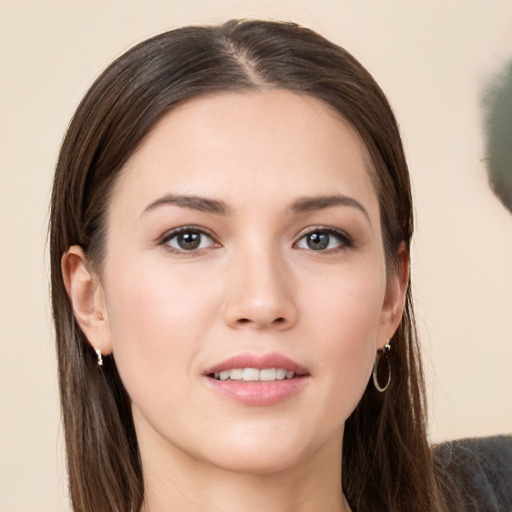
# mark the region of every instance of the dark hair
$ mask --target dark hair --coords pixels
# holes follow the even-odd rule
[[[413,227],[411,194],[408,171],[397,124],[385,96],[370,74],[349,53],[310,30],[288,23],[256,21],[230,21],[220,26],[183,28],[167,32],[140,43],[112,63],[93,84],[75,113],[62,146],[55,175],[51,209],[50,232],[52,299],[59,365],[59,376],[71,499],[75,511],[139,511],[143,500],[142,470],[129,400],[112,357],[106,357],[102,372],[98,371],[95,355],[74,318],[61,273],[61,258],[70,245],[80,245],[94,265],[100,266],[104,254],[105,220],[111,189],[121,169],[157,121],[177,105],[191,98],[222,91],[283,89],[316,97],[335,108],[357,131],[372,158],[373,168],[370,172],[379,201],[388,272],[397,272],[399,246],[409,248]],[[446,509],[427,440],[424,384],[416,337],[410,288],[402,321],[391,342],[393,349],[389,355],[392,372],[391,384],[385,393],[378,393],[370,382],[359,404],[346,423],[343,445],[343,490],[353,510],[421,511]]]

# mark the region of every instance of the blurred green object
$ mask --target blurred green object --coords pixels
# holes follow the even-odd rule
[[[512,213],[512,60],[505,67],[503,72],[494,77],[491,81],[484,94],[482,104],[485,114],[486,160],[488,177],[491,188],[507,209]]]

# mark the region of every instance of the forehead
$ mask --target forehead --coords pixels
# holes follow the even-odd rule
[[[136,191],[139,198],[145,196],[148,201],[156,192],[193,193],[209,196],[219,196],[228,201],[275,197],[279,192],[284,201],[286,196],[323,195],[335,192],[361,196],[374,193],[370,176],[372,167],[366,148],[354,130],[333,108],[321,101],[306,95],[280,90],[270,90],[262,92],[234,93],[219,93],[193,99],[181,105],[163,117],[148,134],[122,171],[114,192],[114,198],[129,190]]]

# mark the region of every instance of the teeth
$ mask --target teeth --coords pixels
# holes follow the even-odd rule
[[[291,379],[295,375],[293,371],[280,368],[267,368],[263,369],[249,368],[225,370],[214,374],[215,379],[223,381],[229,380],[246,381],[271,381],[287,379]]]
[[[259,379],[262,381],[272,381],[276,380],[276,369],[272,368],[268,369],[261,369],[259,373]]]
[[[234,370],[230,370],[230,379],[235,380],[245,380],[244,377],[244,370],[242,369],[232,369]]]
[[[286,370],[281,368],[277,368],[279,369],[276,369],[276,379],[279,380],[283,380],[286,376]]]
[[[243,380],[246,381],[256,381],[260,380],[260,372],[258,369],[252,368],[245,368],[243,371]]]

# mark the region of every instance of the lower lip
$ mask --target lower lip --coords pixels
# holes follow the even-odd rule
[[[309,379],[308,376],[301,376],[287,379],[272,381],[248,381],[250,382],[228,380],[222,381],[209,377],[205,377],[207,385],[216,392],[227,398],[246,405],[257,406],[268,406],[277,404],[294,395],[302,389]]]

